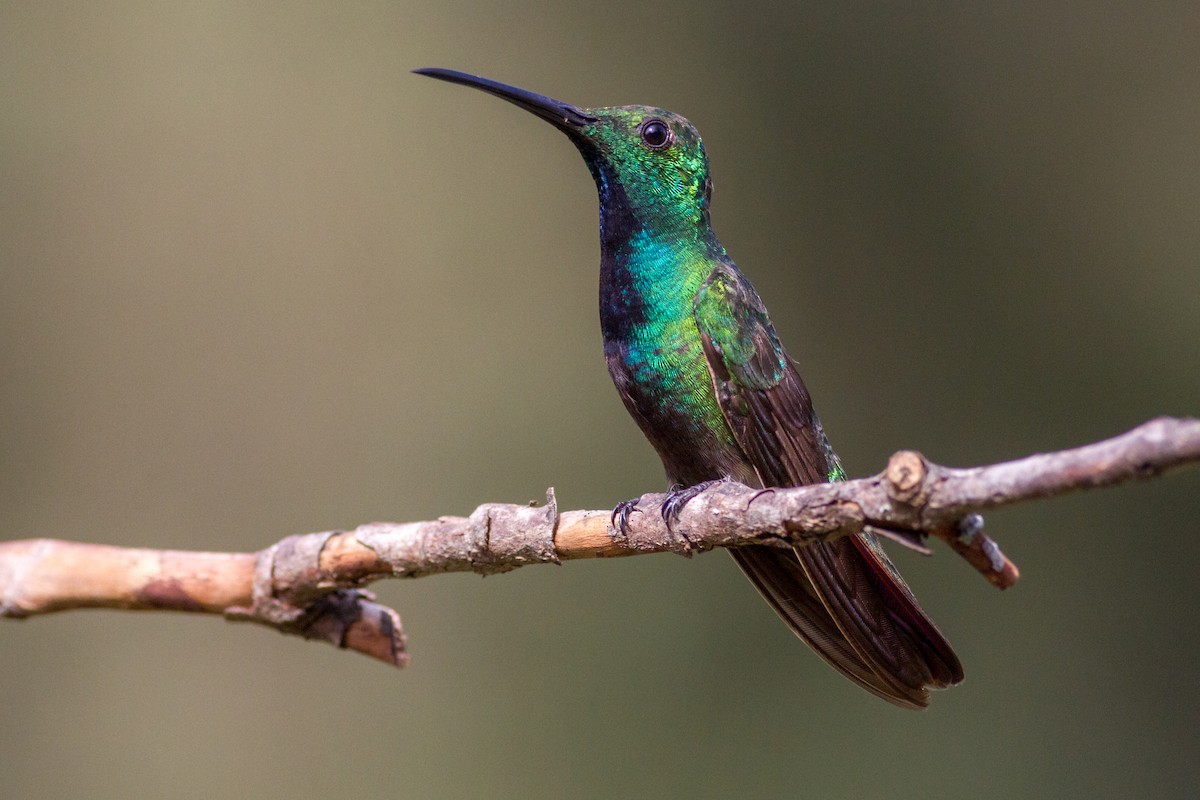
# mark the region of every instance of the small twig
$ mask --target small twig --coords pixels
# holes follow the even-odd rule
[[[558,511],[551,489],[546,506],[482,505],[469,516],[414,523],[373,523],[350,530],[291,536],[257,553],[212,553],[135,549],[43,539],[0,542],[0,616],[17,618],[76,608],[165,609],[219,614],[266,625],[286,633],[321,639],[402,667],[407,661],[399,616],[360,588],[378,579],[464,571],[491,574],[534,563],[659,552],[681,553],[752,544],[793,547],[872,529],[919,548],[924,537],[941,538],[995,585],[1005,589],[1018,579],[1017,569],[982,531],[981,509],[1147,477],[1200,459],[1200,420],[1159,418],[1112,439],[1087,446],[984,467],[957,469],[934,465],[913,450],[896,453],[880,475],[848,482],[763,491],[728,482],[717,484],[691,499],[669,531],[659,513],[666,494],[643,495],[625,533],[612,529],[610,511]]]

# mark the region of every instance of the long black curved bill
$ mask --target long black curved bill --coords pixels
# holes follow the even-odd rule
[[[475,88],[502,98],[540,117],[566,132],[576,131],[583,126],[593,123],[596,119],[575,106],[516,87],[470,74],[443,68],[422,68],[413,70],[414,73],[445,81]]]

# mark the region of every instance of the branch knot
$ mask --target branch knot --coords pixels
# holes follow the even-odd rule
[[[889,461],[885,472],[888,495],[895,501],[911,506],[919,505],[929,471],[928,465],[921,453],[910,450],[905,450],[894,453]]]

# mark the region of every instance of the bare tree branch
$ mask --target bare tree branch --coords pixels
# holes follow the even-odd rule
[[[447,572],[501,573],[527,564],[661,552],[689,554],[714,548],[759,544],[792,547],[869,530],[924,551],[923,540],[930,536],[944,540],[997,587],[1006,588],[1018,579],[1017,569],[982,531],[980,511],[1012,503],[1154,476],[1170,468],[1200,461],[1200,420],[1159,418],[1112,439],[1081,447],[983,467],[958,470],[930,463],[914,450],[894,453],[883,473],[856,481],[759,491],[731,482],[718,483],[689,502],[673,527],[662,521],[663,494],[642,495],[626,532],[613,529],[610,511],[558,511],[552,489],[544,506],[484,504],[468,516],[413,523],[372,523],[350,530],[291,536],[257,553],[212,553],[126,548],[43,539],[0,542],[0,616],[18,618],[76,608],[163,609],[221,614],[230,619],[254,621],[293,635],[324,640],[402,667],[408,660],[399,616],[360,587],[385,577],[418,577]]]

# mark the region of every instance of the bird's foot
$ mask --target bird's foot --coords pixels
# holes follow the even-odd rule
[[[610,519],[610,525],[623,535],[628,534],[629,517],[634,512],[639,510],[637,507],[640,498],[634,498],[619,502],[613,509]]]
[[[686,504],[707,489],[717,484],[731,480],[727,477],[721,479],[706,481],[686,487],[674,486],[668,491],[668,495],[661,508],[661,514],[669,532],[675,533],[673,524],[677,522]]]
[[[727,477],[721,479],[706,481],[689,486],[672,486],[668,491],[667,497],[661,507],[661,515],[666,525],[668,533],[682,541],[682,552],[689,555],[696,545],[686,534],[675,530],[674,525],[678,520],[685,505],[711,486],[731,480]],[[641,497],[620,502],[613,509],[610,519],[611,526],[622,535],[629,535],[629,521],[633,512],[642,512],[638,507]]]

